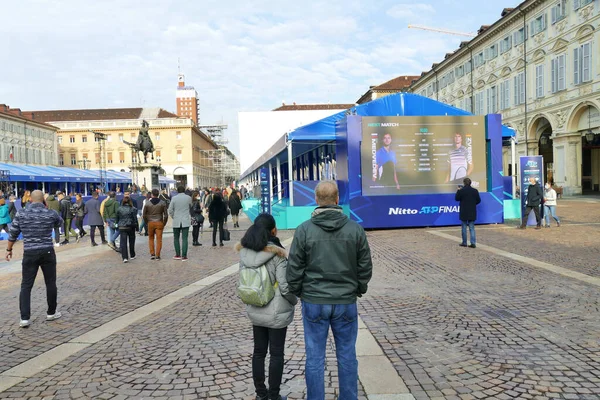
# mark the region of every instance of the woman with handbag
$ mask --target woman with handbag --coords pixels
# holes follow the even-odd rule
[[[235,189],[229,197],[229,208],[231,213],[232,219],[233,225],[234,223],[234,228],[239,228],[239,213],[242,208],[239,192]]]
[[[137,208],[135,208],[129,195],[124,196],[120,206],[117,208],[116,219],[116,224],[120,234],[120,248],[123,261],[125,263],[131,260],[135,259],[136,255],[135,250],[135,245],[136,237],[135,233],[138,229]]]
[[[216,242],[216,238],[217,226],[219,230],[219,234],[220,246],[224,246],[223,242],[224,238],[224,231],[223,226],[227,213],[227,206],[223,199],[221,193],[217,191],[214,195],[209,207],[209,212],[208,216],[213,228],[212,239],[213,243],[212,244],[213,247],[217,246]]]
[[[294,318],[294,308],[297,302],[297,297],[290,293],[286,278],[287,256],[285,250],[277,236],[276,222],[270,214],[259,214],[236,248],[240,253],[240,268],[258,268],[264,265],[269,273],[270,281],[274,284],[275,294],[268,304],[262,307],[246,305],[247,314],[252,324],[254,344],[254,349],[252,359],[252,375],[258,400],[286,400],[285,396],[280,396],[280,387],[282,380],[284,364],[284,352],[287,328]],[[268,387],[266,386],[265,365],[267,350],[270,352]]]
[[[191,224],[193,229],[192,234],[193,242],[192,246],[199,246],[203,245],[199,242],[199,237],[200,231],[203,226],[204,218],[202,211],[203,208],[200,199],[200,194],[198,191],[194,191],[192,195],[192,206],[190,210],[191,218]]]

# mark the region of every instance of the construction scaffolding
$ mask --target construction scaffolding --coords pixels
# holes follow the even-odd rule
[[[227,148],[228,141],[224,135],[224,130],[227,129],[227,125],[199,125],[198,128],[209,136],[213,142],[218,146],[214,149],[199,149],[201,156],[200,178],[199,187],[219,186],[220,187],[228,186],[239,178],[240,174],[240,166],[239,161],[235,155]]]

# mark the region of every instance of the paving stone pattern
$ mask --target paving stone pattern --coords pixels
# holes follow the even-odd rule
[[[18,298],[21,277],[18,273],[0,276],[0,303],[3,311],[0,315],[0,373],[74,338],[88,331],[189,284],[197,281],[239,261],[239,256],[232,248],[239,241],[249,224],[247,218],[240,218],[241,229],[231,230],[232,240],[223,248],[210,246],[211,237],[205,232],[203,238],[203,247],[192,247],[190,233],[189,262],[171,260],[175,252],[171,235],[164,238],[162,260],[150,261],[146,237],[137,236],[136,248],[137,258],[126,264],[122,263],[120,255],[108,248],[101,256],[85,257],[86,250],[90,244],[87,236],[78,244],[72,244],[58,249],[63,251],[78,252],[83,256],[78,260],[64,263],[58,253],[57,277],[59,310],[63,313],[63,318],[48,324],[44,321],[47,308],[45,287],[40,270],[32,294],[32,326],[27,329],[18,328],[19,314]],[[292,236],[293,231],[280,231],[279,236],[284,240]]]
[[[457,242],[437,239],[425,229],[372,232],[368,238],[373,249],[376,272],[368,294],[360,304],[363,319],[416,399],[600,399],[600,290],[596,287],[528,266],[478,249],[460,248]],[[480,241],[497,248],[497,242],[485,242],[486,235],[508,235],[513,242],[524,244],[512,250],[522,250],[527,246],[518,230],[485,231],[479,228]],[[531,247],[554,260],[563,249],[554,242],[536,241]],[[575,229],[569,235],[573,241],[578,233]]]
[[[252,329],[242,304],[235,294],[236,276],[230,276],[207,289],[189,297],[77,354],[28,380],[0,394],[0,398],[12,398],[33,399],[41,397],[56,399],[84,398],[113,399],[119,398],[222,399],[254,399],[254,390],[251,375]],[[301,317],[298,306],[294,321],[288,330],[282,391],[292,399],[305,399],[304,365],[305,357]],[[326,363],[326,399],[336,399],[337,369],[333,344],[330,340]],[[359,399],[367,400],[361,387]]]

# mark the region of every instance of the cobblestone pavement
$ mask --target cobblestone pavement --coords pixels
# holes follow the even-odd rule
[[[453,241],[432,235],[427,228],[368,232],[375,265],[369,293],[359,301],[362,318],[416,399],[600,399],[600,288],[478,249],[461,248]],[[136,398],[181,398],[253,399],[250,373],[251,331],[242,306],[234,294],[235,274],[148,317],[1,393],[0,398],[46,399],[89,398],[113,399]],[[66,317],[51,324],[41,323],[45,311],[43,281],[37,281],[32,302],[36,319],[28,330],[17,328],[19,275],[0,275],[0,301],[11,311],[0,314],[0,372],[114,318],[238,261],[230,243],[225,249],[190,248],[197,262],[181,263],[166,258],[158,265],[147,260],[147,249],[131,264],[121,264],[119,256],[109,250],[104,257],[82,255],[81,261],[59,266],[59,302]],[[591,275],[597,272],[600,223],[600,202],[581,200],[559,201],[558,215],[564,220],[560,228],[521,231],[500,226],[477,227],[478,242]],[[283,392],[293,399],[304,398],[302,326],[297,309],[296,319],[288,331]],[[330,344],[327,361],[327,397],[334,400],[337,380],[334,352]],[[444,232],[456,235],[460,228],[441,228]],[[166,254],[172,254],[172,243],[168,238]],[[233,232],[232,242],[240,238],[242,232]],[[279,232],[284,240],[292,232]],[[367,398],[361,388],[360,399]]]

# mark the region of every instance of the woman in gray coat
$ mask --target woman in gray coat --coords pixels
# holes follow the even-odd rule
[[[258,400],[286,400],[279,394],[283,371],[285,339],[288,325],[292,322],[294,315],[294,307],[297,302],[297,298],[289,292],[286,276],[287,255],[278,238],[276,226],[274,218],[268,214],[260,214],[255,220],[253,225],[249,228],[236,248],[240,253],[240,268],[258,268],[265,265],[275,288],[275,296],[265,307],[246,305],[247,314],[253,326],[254,350],[252,360],[252,368],[253,378]],[[269,389],[265,384],[265,359],[268,348],[270,353],[269,374]]]

